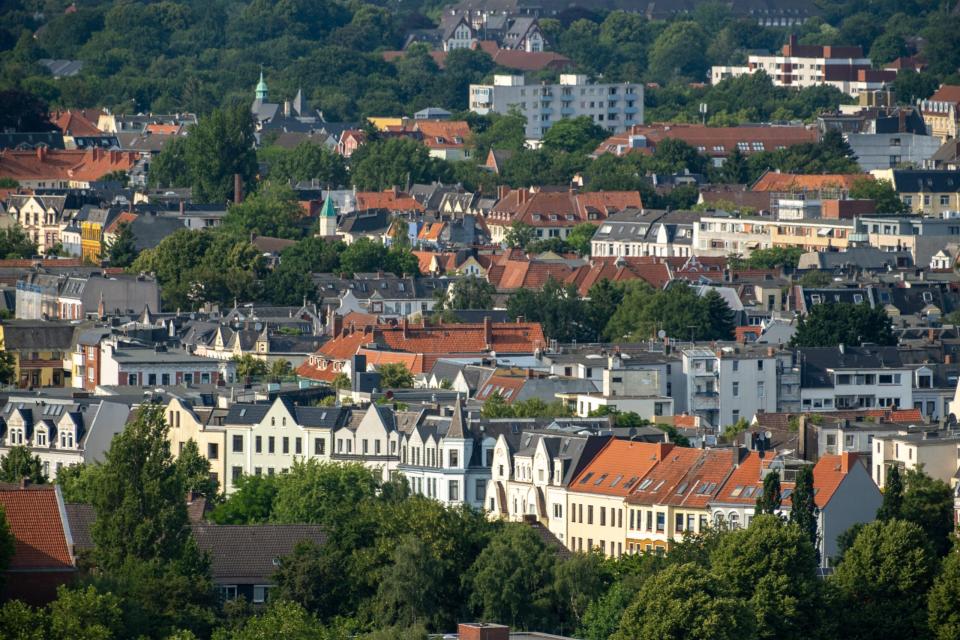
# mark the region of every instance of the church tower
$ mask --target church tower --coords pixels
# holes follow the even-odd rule
[[[334,206],[332,197],[328,195],[319,213],[317,236],[324,237],[335,236],[337,229],[337,215]]]
[[[267,102],[268,96],[268,90],[267,85],[264,79],[262,68],[261,70],[258,84],[256,86],[256,100],[260,102]]]

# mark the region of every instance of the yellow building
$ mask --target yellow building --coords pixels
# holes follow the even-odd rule
[[[209,407],[195,407],[182,399],[173,397],[166,406],[166,417],[169,427],[168,436],[173,456],[177,457],[190,439],[196,442],[201,456],[205,457],[210,463],[211,478],[217,481],[222,489],[225,476],[226,462],[226,433],[222,421],[228,410]]]
[[[920,108],[924,121],[932,136],[940,138],[944,142],[951,138],[957,138],[960,127],[960,86],[952,85],[942,85],[931,97],[920,102]]]
[[[609,557],[619,557],[625,550],[629,521],[625,499],[673,446],[666,443],[646,443],[612,438],[597,455],[571,481],[567,488],[567,545],[571,550],[586,552],[597,548]]]
[[[69,387],[72,368],[72,352],[76,343],[76,333],[79,325],[46,321],[19,320],[3,322],[0,326],[0,347],[5,352],[14,356],[14,371],[10,383],[20,388],[61,387]]]

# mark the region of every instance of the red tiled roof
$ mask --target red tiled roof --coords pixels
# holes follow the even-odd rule
[[[0,151],[0,177],[24,180],[94,181],[111,172],[120,170],[129,171],[139,158],[139,154],[132,152],[108,151],[98,148],[83,150],[54,150],[40,149],[28,151],[10,150]]]
[[[686,494],[688,490],[692,493],[695,487],[690,487],[688,481],[685,486],[682,481],[704,454],[698,449],[679,447],[675,447],[644,476],[639,483],[635,485],[627,499],[632,504],[667,504],[673,501],[673,496],[682,489],[682,495]]]
[[[855,453],[845,452],[838,455],[826,455],[820,458],[813,470],[815,495],[814,500],[818,508],[822,509],[826,506],[854,464],[859,464],[859,456]],[[789,497],[783,501],[787,504],[791,504]]]
[[[77,136],[100,136],[104,133],[95,125],[97,124],[85,117],[82,113],[77,111],[68,110],[51,113],[50,117],[51,121],[64,135]]]
[[[0,502],[15,540],[15,551],[7,570],[70,570],[75,565],[67,543],[64,523],[61,518],[61,503],[58,499],[56,487],[52,485],[32,486],[22,489],[13,485],[4,485],[0,490]]]
[[[130,212],[121,212],[108,226],[105,232],[110,234],[115,233],[121,224],[129,224],[133,222],[138,218],[137,214]]]
[[[503,264],[496,265],[488,270],[488,279],[498,290],[507,291],[523,288],[532,289],[540,289],[551,278],[563,283],[572,274],[573,269],[564,263],[552,262],[544,262],[533,260],[510,260]]]
[[[568,490],[579,493],[601,494],[615,496],[627,496],[636,486],[639,481],[674,449],[674,445],[667,443],[648,443],[629,440],[611,439],[593,459],[570,483]]]
[[[178,124],[168,124],[152,123],[145,126],[145,131],[153,134],[176,135],[182,131],[182,126]]]
[[[516,221],[521,221],[535,227],[571,227],[586,222],[598,224],[610,214],[630,207],[642,209],[642,201],[639,192],[629,191],[602,191],[580,194],[567,191],[554,191],[519,189],[510,191],[495,204],[488,217],[487,224],[509,225]]]
[[[424,207],[410,195],[390,189],[382,192],[356,192],[356,209],[361,211],[372,209],[386,209],[392,211],[424,211]]]
[[[492,55],[495,65],[509,69],[532,72],[547,69],[563,69],[573,65],[573,61],[569,58],[555,52],[529,52],[521,50],[511,50],[499,49]]]
[[[814,190],[839,187],[845,189],[850,189],[856,180],[865,178],[874,179],[868,174],[815,174],[807,175],[780,173],[768,171],[753,185],[752,190],[756,192],[788,191],[799,190]]]
[[[566,282],[575,285],[580,296],[586,296],[593,285],[605,279],[611,282],[620,282],[638,279],[643,280],[655,288],[663,288],[672,278],[670,267],[665,261],[650,261],[648,257],[599,257],[592,259],[590,264],[578,268],[567,278]]]
[[[414,129],[422,133],[424,145],[431,149],[452,149],[463,148],[471,136],[471,132],[468,123],[463,121],[419,120],[414,125]]]
[[[960,85],[941,85],[935,93],[928,99],[929,101],[946,102],[960,104]]]
[[[418,239],[423,240],[439,240],[446,223],[444,222],[436,222],[432,223],[425,223],[418,234]]]
[[[496,393],[500,395],[506,403],[511,403],[516,400],[520,391],[528,379],[524,376],[501,375],[495,374],[486,379],[482,387],[476,392],[476,399],[482,401],[487,400]]]
[[[658,142],[668,138],[682,140],[708,156],[725,157],[738,147],[744,155],[762,151],[769,151],[798,144],[815,142],[819,139],[817,129],[798,126],[759,126],[709,127],[698,124],[657,123],[649,125],[635,125],[627,132],[615,135],[602,142],[595,150],[593,154],[613,153],[620,155],[633,152],[650,153],[655,149]],[[635,148],[630,147],[631,136],[645,136],[646,146]]]

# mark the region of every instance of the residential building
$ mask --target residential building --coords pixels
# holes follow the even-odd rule
[[[515,107],[528,119],[525,134],[528,139],[539,140],[551,125],[560,119],[587,116],[600,126],[608,129],[615,133],[623,131],[630,126],[643,123],[643,85],[633,83],[590,83],[585,75],[561,74],[559,84],[528,83],[523,76],[495,75],[493,85],[469,85],[469,109],[480,114],[494,113],[505,114]]]
[[[465,17],[460,15],[455,17],[443,28],[442,45],[443,51],[447,52],[459,49],[475,49],[478,39],[475,29]]]
[[[800,364],[802,377],[801,400],[802,410],[815,412],[841,410],[879,408],[913,408],[912,370],[901,363],[896,347],[863,346],[859,347],[840,345],[833,347],[801,348],[797,350],[797,359]]]
[[[941,148],[941,140],[937,137],[907,132],[888,133],[854,133],[843,136],[851,148],[861,170],[870,171],[895,168],[902,165],[923,166]]]
[[[632,412],[647,420],[654,420],[658,417],[674,414],[674,399],[662,394],[660,376],[658,371],[650,369],[623,367],[622,362],[614,368],[609,367],[602,370],[602,380],[599,391],[590,391],[578,393],[556,393],[557,397],[571,405],[577,416],[589,417],[604,408],[613,412]]]
[[[139,153],[105,150],[99,147],[86,150],[48,150],[44,146],[30,151],[8,150],[0,151],[0,178],[8,178],[17,180],[21,187],[33,189],[90,189],[91,185],[110,173],[117,171],[131,171],[139,159]]]
[[[737,423],[740,419],[748,420],[759,411],[776,411],[778,405],[780,361],[775,350],[764,347],[749,347],[745,345],[714,350],[700,347],[683,350],[682,368],[686,376],[685,401],[681,409],[690,414],[699,416],[709,425],[718,428]]]
[[[821,458],[813,468],[814,501],[818,510],[818,536],[817,549],[822,567],[831,567],[840,551],[839,537],[855,525],[872,522],[883,499],[858,454],[845,452],[839,455],[828,455]],[[755,514],[756,501],[763,491],[763,481],[767,474],[777,471],[781,480],[782,502],[779,514],[784,518],[792,507],[791,497],[795,487],[797,465],[770,451],[749,451],[730,475],[710,503],[714,523],[724,522],[733,527],[748,527]]]
[[[0,503],[13,538],[13,554],[3,572],[0,595],[4,601],[19,600],[32,606],[43,606],[57,599],[57,587],[70,585],[76,578],[76,559],[70,525],[65,515],[65,508],[59,485],[20,485],[0,484]]]
[[[223,417],[224,442],[223,453],[225,457],[222,486],[225,493],[229,494],[235,491],[237,482],[244,475],[273,475],[281,473],[293,466],[294,462],[310,460],[328,461],[333,459],[334,431],[346,424],[350,412],[341,407],[307,407],[294,404],[289,398],[279,396],[270,404],[236,403],[229,407],[228,414]]]
[[[72,371],[72,360],[71,353],[75,347],[79,326],[70,323],[20,320],[0,322],[0,344],[5,352],[14,356],[13,384],[22,389],[45,387],[70,387],[70,375]]]
[[[870,172],[877,178],[889,180],[900,198],[909,208],[911,212],[927,216],[942,217],[960,212],[960,171],[939,170],[887,169]]]
[[[10,396],[0,411],[0,457],[8,454],[11,448],[17,446],[27,447],[31,455],[40,457],[43,473],[53,481],[62,469],[71,465],[101,462],[115,435],[123,431],[129,414],[128,405],[97,399],[77,399],[49,397],[41,400],[34,396],[19,396],[15,394]]]
[[[215,384],[234,380],[236,367],[234,362],[196,356],[180,348],[148,344],[124,339],[118,336],[111,336],[101,341],[98,377],[101,385],[112,385],[138,387],[150,387],[189,384]]]
[[[658,144],[667,139],[680,140],[695,148],[700,153],[710,158],[714,166],[720,166],[735,149],[743,156],[784,149],[797,144],[816,143],[820,135],[816,129],[803,126],[757,126],[709,127],[701,124],[655,123],[647,125],[634,125],[624,132],[612,136],[601,143],[592,154],[596,157],[608,152],[620,156],[630,153],[654,154]]]
[[[775,86],[803,88],[821,85],[833,86],[845,93],[855,96],[861,93],[883,89],[896,78],[896,71],[876,70],[872,68],[871,60],[865,56],[860,46],[827,46],[798,44],[797,36],[792,34],[779,54],[749,54],[746,66],[714,66],[711,70],[711,82],[716,84],[727,78],[759,72],[763,72],[770,76]]]
[[[171,451],[176,458],[182,453],[184,445],[191,440],[196,443],[200,455],[210,462],[210,477],[222,487],[226,476],[227,442],[223,421],[229,411],[220,408],[197,406],[179,397],[172,396],[166,405],[165,412],[168,428],[168,438]]]
[[[854,227],[854,221],[849,219],[808,218],[796,220],[778,220],[767,217],[751,216],[732,217],[716,215],[704,215],[694,228],[693,251],[696,256],[728,256],[732,254],[748,257],[753,250],[775,247],[798,247],[810,251],[843,250],[849,246]]]
[[[945,143],[948,139],[960,137],[960,95],[960,86],[952,85],[941,85],[933,95],[919,103],[919,107],[930,135]]]
[[[854,222],[854,227],[847,240],[866,243],[883,251],[892,252],[909,252],[914,265],[928,265],[935,254],[950,243],[960,241],[960,214],[939,217],[935,214],[929,216],[892,214],[883,216],[879,215],[860,216]],[[949,197],[960,198],[960,172],[957,173],[958,192]],[[932,197],[926,194],[921,201],[928,202],[932,201]]]
[[[960,470],[960,433],[955,430],[941,430],[922,427],[916,430],[911,429],[874,437],[872,445],[872,478],[878,487],[885,488],[890,467],[896,466],[901,473],[907,470],[921,469],[927,474],[952,486],[956,483],[958,470]]]
[[[292,524],[220,525],[204,523],[192,524],[192,535],[200,551],[210,555],[210,577],[222,600],[229,601],[244,598],[255,607],[263,607],[270,599],[270,592],[275,586],[273,577],[279,565],[280,559],[290,555],[298,544],[305,542],[321,545],[326,544],[327,534],[320,525]]]
[[[698,224],[703,214],[691,211],[672,211],[637,209],[630,208],[611,215],[599,226],[591,241],[591,256],[597,257],[616,256],[639,256],[688,257],[692,255],[694,229]]]
[[[6,197],[6,211],[13,221],[21,226],[26,234],[37,246],[38,251],[42,256],[62,241],[61,234],[63,229],[67,224],[72,212],[66,209],[67,197],[62,195],[27,195],[13,194]]]

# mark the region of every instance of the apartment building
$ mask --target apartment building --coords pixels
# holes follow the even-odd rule
[[[710,425],[719,428],[735,423],[742,418],[748,420],[759,411],[772,412],[777,411],[779,386],[778,371],[782,367],[776,351],[763,347],[736,346],[715,350],[699,347],[684,350],[682,363],[686,378],[686,412],[699,416]]]
[[[880,408],[913,408],[913,370],[902,364],[896,347],[877,347],[873,346],[853,347],[840,344],[834,347],[801,348],[797,350],[797,359],[800,365],[802,382],[801,395],[802,410],[806,412]]]
[[[909,208],[911,212],[935,218],[948,218],[960,211],[960,171],[953,170],[893,169],[871,171],[876,178],[889,180],[900,198]],[[952,224],[958,224],[953,219]]]
[[[168,437],[171,451],[175,458],[181,454],[186,443],[192,440],[197,444],[199,454],[210,462],[210,477],[222,486],[226,475],[226,464],[227,452],[226,431],[222,423],[229,410],[212,407],[195,406],[181,398],[173,396],[165,406],[165,415],[168,427]]]
[[[883,499],[858,454],[845,452],[839,455],[823,456],[813,468],[814,501],[818,509],[818,550],[822,567],[829,567],[839,552],[838,537],[854,525],[873,521]],[[722,485],[710,503],[713,523],[725,522],[734,527],[747,527],[755,515],[756,499],[763,491],[763,480],[769,473],[777,472],[781,480],[782,503],[779,515],[786,517],[792,505],[791,496],[795,487],[797,465],[772,452],[750,451]]]
[[[659,372],[651,369],[627,368],[621,365],[616,368],[604,368],[601,372],[601,385],[599,391],[582,393],[568,394],[557,393],[557,397],[571,405],[578,416],[588,417],[603,407],[612,411],[637,413],[640,417],[651,420],[659,416],[674,415],[674,399],[661,393],[661,384]]]
[[[180,348],[146,344],[127,340],[119,336],[111,336],[102,340],[100,346],[99,371],[94,373],[102,385],[149,387],[197,383],[204,384],[216,384],[221,381],[231,381],[235,378],[236,364],[232,361],[225,361],[193,355]],[[86,371],[90,376],[90,364]]]
[[[778,54],[749,54],[746,66],[714,66],[711,70],[711,82],[716,84],[727,78],[761,72],[770,76],[775,86],[803,88],[821,85],[833,86],[845,93],[855,96],[864,92],[876,91],[884,88],[896,78],[896,71],[876,70],[872,68],[871,60],[865,56],[860,46],[839,46],[799,45],[796,35],[792,35]]]
[[[810,218],[786,220],[755,216],[732,218],[724,216],[703,216],[694,227],[693,252],[699,256],[728,256],[732,254],[748,257],[754,250],[775,247],[798,247],[808,251],[844,250],[850,245],[850,236],[854,229],[854,221],[850,219]]]
[[[637,83],[591,83],[586,75],[572,74],[560,74],[559,84],[530,83],[521,75],[495,75],[493,83],[488,85],[471,84],[469,90],[469,107],[471,111],[483,115],[490,113],[505,114],[515,108],[528,119],[525,134],[527,139],[540,140],[553,123],[562,119],[588,116],[598,125],[615,133],[624,131],[630,126],[643,123],[644,111],[644,85]]]
[[[960,86],[952,85],[941,85],[935,93],[929,98],[921,101],[919,106],[930,135],[938,138],[945,143],[948,139],[960,137]]]
[[[609,216],[599,227],[591,241],[591,256],[596,257],[620,256],[627,257],[650,256],[673,257],[690,257],[692,252],[694,229],[702,217],[702,213],[690,211],[671,211],[636,209],[628,209]]]
[[[897,466],[901,472],[922,467],[924,472],[953,486],[956,482],[956,475],[960,466],[960,431],[940,431],[933,429],[910,432],[906,430],[886,435],[878,435],[873,438],[872,479],[880,489],[885,486],[890,466]]]

